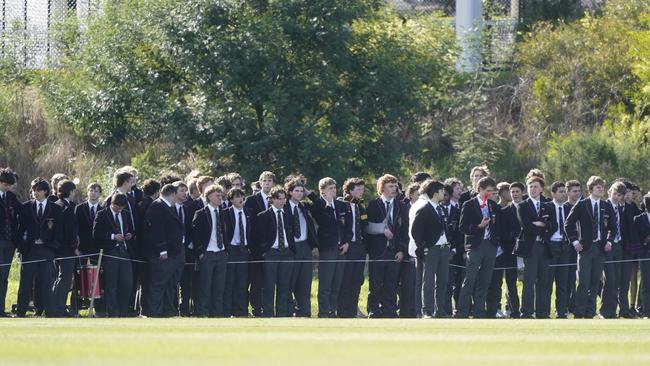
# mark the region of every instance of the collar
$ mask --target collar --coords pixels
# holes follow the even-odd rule
[[[554,199],[553,202],[556,208],[563,207],[564,207],[564,203],[557,203]]]
[[[437,209],[439,205],[440,204],[436,203],[430,199],[428,199],[429,204],[431,204],[436,211],[437,214]]]
[[[232,207],[234,212],[236,215],[240,212],[243,212],[243,207],[241,208],[237,208],[234,206],[230,206]]]
[[[275,214],[277,215],[278,212],[284,212],[282,208],[279,208],[279,209],[274,206],[271,206]]]
[[[175,203],[175,206],[177,209],[183,207],[183,204],[182,203],[178,204],[180,203]]]
[[[90,208],[91,207],[98,206],[99,202],[99,201],[93,204],[92,202],[88,201],[87,202]]]
[[[214,211],[218,211],[218,208],[211,205],[213,204],[209,203],[208,202],[207,206],[210,209],[211,213],[214,213]]]
[[[35,202],[37,206],[39,203],[42,204],[44,210],[47,205],[48,201],[48,200],[46,197],[43,201],[39,201],[35,199]]]
[[[588,197],[591,202],[592,206],[593,207],[597,202],[599,205],[600,200],[598,198],[598,200],[594,198],[591,195]]]
[[[160,198],[167,206],[171,208],[173,205],[163,197],[161,196]]]
[[[113,217],[117,214],[120,215],[120,213],[114,211],[112,207],[109,207],[110,211],[111,210]]]
[[[384,203],[384,205],[387,203],[393,204],[392,203],[394,199],[394,198],[389,199],[387,198],[382,194],[380,197],[381,199]]]
[[[299,207],[300,210],[299,204],[297,203],[292,202],[294,201],[289,201],[292,212],[295,207]]]
[[[529,196],[529,198],[535,206],[536,205],[540,203],[541,203],[541,196],[537,199],[536,199],[531,196]]]

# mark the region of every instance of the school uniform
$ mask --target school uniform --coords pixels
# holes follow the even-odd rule
[[[576,292],[574,314],[575,318],[593,318],[596,314],[596,300],[604,265],[605,257],[604,246],[613,239],[614,228],[610,219],[611,215],[607,203],[603,200],[596,200],[588,197],[579,201],[571,210],[565,222],[565,231],[573,248],[579,243],[583,246],[583,250],[578,253],[578,286]]]
[[[259,230],[259,239],[256,243],[256,249],[261,255],[264,261],[263,266],[264,274],[263,307],[263,317],[285,317],[292,316],[292,312],[289,308],[289,301],[291,280],[295,250],[295,245],[292,227],[289,223],[289,219],[282,208],[271,207],[258,215],[256,230]]]
[[[225,239],[225,230],[223,214],[220,209],[208,205],[195,212],[192,222],[194,234],[194,245],[195,255],[199,260],[199,288],[196,315],[203,317],[222,317],[227,315],[224,310],[224,299],[226,283],[229,244]]]
[[[224,300],[224,311],[226,316],[244,317],[248,316],[248,264],[250,249],[252,242],[251,236],[252,218],[249,211],[244,207],[237,209],[233,205],[221,213],[223,213],[225,232],[225,242],[230,243],[229,248],[229,256],[228,260]]]
[[[133,271],[132,254],[135,250],[135,231],[129,213],[125,210],[117,213],[110,206],[96,213],[93,228],[93,238],[98,248],[104,250],[104,256],[102,260],[104,299],[107,313],[109,317],[125,317],[130,315],[130,302],[133,285]],[[115,236],[119,234],[126,235],[131,234],[132,240],[116,241]]]
[[[63,241],[63,209],[58,205],[47,200],[41,202],[33,200],[25,202],[21,205],[18,231],[19,239],[18,249],[21,255],[21,272],[17,303],[17,316],[24,317],[31,297],[35,279],[36,285],[34,296],[39,299],[41,307],[47,316],[56,316],[53,297],[54,269],[53,261],[56,251]]]

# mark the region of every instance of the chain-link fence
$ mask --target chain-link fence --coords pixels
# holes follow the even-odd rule
[[[81,23],[100,10],[102,0],[1,0],[0,25],[0,54],[30,68],[45,68],[50,61],[56,61],[59,54],[54,39],[55,31],[68,15],[77,16]],[[516,22],[517,16],[515,12],[520,0],[488,0],[483,2],[484,6],[483,12],[486,19],[485,25],[487,40],[484,44],[488,47],[489,58],[486,58],[486,62],[498,64],[509,61],[514,40]],[[449,21],[452,26],[456,0],[385,0],[400,13],[407,15],[418,14],[431,14],[441,17],[441,21]]]
[[[31,68],[44,68],[50,60],[55,60],[58,54],[54,39],[54,31],[58,25],[62,23],[67,15],[74,15],[81,19],[85,19],[92,14],[98,11],[100,0],[1,0],[0,23],[0,52],[6,57],[13,58],[16,62]]]

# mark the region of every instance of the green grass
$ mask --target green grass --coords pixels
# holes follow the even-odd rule
[[[650,361],[650,322],[641,320],[470,320],[272,319],[51,319],[0,319],[0,365],[66,365],[75,364],[96,365],[233,365],[397,365],[444,364],[463,365],[610,365],[642,365]]]

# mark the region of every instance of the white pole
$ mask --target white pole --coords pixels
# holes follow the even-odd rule
[[[456,16],[455,20],[456,30],[456,35],[460,48],[460,52],[457,67],[459,71],[472,72],[478,69],[481,61],[480,56],[480,38],[482,22],[482,4],[481,0],[456,0]]]

